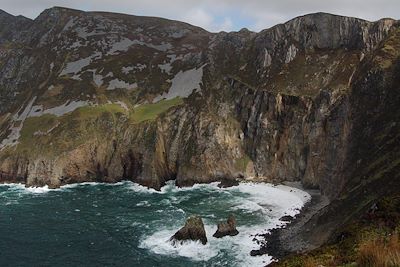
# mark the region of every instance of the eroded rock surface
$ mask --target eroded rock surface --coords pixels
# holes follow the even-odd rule
[[[399,27],[397,21],[388,19],[373,22],[321,13],[306,15],[257,33],[246,30],[228,33],[210,33],[198,27],[170,20],[100,12],[88,12],[56,7],[44,11],[34,20],[13,16],[1,11],[0,52],[0,161],[1,182],[19,181],[31,186],[44,185],[55,187],[70,183],[89,181],[110,182],[129,180],[158,189],[173,178],[180,187],[223,180],[252,180],[272,182],[300,181],[308,188],[320,188],[323,193],[333,199],[342,191],[349,178],[345,169],[350,144],[353,138],[355,115],[350,112],[359,102],[350,96],[355,83],[364,78],[363,73],[374,71],[366,62],[378,57],[381,65],[390,68],[396,45],[392,44],[381,50],[383,43],[394,36]]]
[[[187,220],[184,226],[171,237],[170,241],[174,242],[173,243],[191,240],[192,241],[200,241],[204,246],[207,242],[207,238],[206,233],[202,219],[198,216],[192,216],[187,219]]]
[[[218,223],[217,230],[213,235],[213,237],[220,238],[224,237],[225,236],[234,236],[240,233],[238,231],[236,228],[236,221],[233,215],[230,215],[227,220],[228,221],[224,222]]]
[[[370,200],[364,193],[374,185],[377,189],[373,196],[379,197],[396,187],[399,173],[399,88],[400,26],[397,20],[385,19],[374,22],[322,13],[305,15],[257,33],[249,31],[211,33],[189,24],[164,19],[99,12],[90,12],[54,7],[43,12],[34,20],[0,11],[0,182],[16,182],[28,185],[58,187],[64,184],[89,181],[106,182],[129,180],[158,189],[174,178],[177,185],[182,186],[219,181],[252,180],[278,183],[284,181],[301,181],[305,188],[319,189],[332,203],[317,213],[309,223],[304,223],[296,237],[303,248],[306,241],[314,247],[326,241],[336,228]],[[289,235],[282,240],[294,240]]]

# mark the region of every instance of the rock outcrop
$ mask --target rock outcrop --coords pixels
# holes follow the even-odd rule
[[[0,182],[19,182],[28,185],[58,187],[65,184],[86,181],[109,182],[129,180],[158,189],[173,178],[181,186],[225,180],[224,184],[247,179],[270,182],[299,181],[307,188],[317,188],[333,203],[323,212],[313,217],[314,223],[331,222],[335,211],[349,219],[355,207],[347,213],[336,211],[348,196],[360,197],[358,203],[364,203],[361,192],[364,184],[382,180],[393,182],[398,172],[398,134],[399,78],[400,26],[398,20],[384,19],[374,22],[322,13],[305,15],[257,33],[249,31],[211,33],[189,24],[164,19],[99,12],[89,12],[56,7],[44,11],[33,20],[0,12]],[[318,238],[312,246],[323,243],[340,223],[336,222],[318,232],[318,227],[310,227]]]
[[[397,110],[400,104],[400,32],[397,28],[370,56],[363,61],[362,65],[355,75],[356,79],[349,94],[349,112],[352,123],[346,154],[347,159],[342,167],[347,175],[343,176],[342,185],[342,190],[337,198],[333,199],[328,205],[324,205],[315,211],[315,207],[311,207],[311,213],[305,213],[301,218],[288,228],[279,232],[274,238],[274,242],[267,242],[272,246],[266,252],[277,257],[281,257],[291,253],[315,249],[328,242],[332,244],[339,242],[342,229],[354,221],[361,220],[360,217],[369,210],[371,206],[379,200],[385,198],[397,198],[400,186],[400,120],[400,114]]]
[[[233,215],[230,215],[227,220],[227,222],[224,222],[218,223],[217,230],[213,235],[213,237],[220,238],[224,237],[225,236],[234,236],[239,234],[238,230],[236,228],[236,221]]]
[[[184,226],[171,237],[170,241],[174,244],[177,242],[187,241],[191,240],[192,241],[200,241],[204,246],[207,242],[207,238],[206,233],[202,219],[198,216],[192,216],[187,219],[187,220]]]
[[[303,16],[257,33],[246,30],[228,33],[210,33],[200,28],[183,23],[157,18],[145,18],[120,14],[89,12],[56,7],[46,10],[35,21],[1,12],[0,55],[0,160],[1,181],[19,181],[31,185],[47,185],[54,187],[69,183],[88,181],[114,182],[125,179],[158,189],[168,180],[175,179],[178,185],[183,186],[206,182],[243,180],[250,178],[269,182],[300,181],[307,187],[319,188],[332,199],[341,192],[348,179],[344,170],[352,129],[352,118],[349,111],[354,103],[348,98],[354,81],[358,79],[365,62],[382,42],[398,27],[396,21],[387,19],[373,22],[320,13]]]

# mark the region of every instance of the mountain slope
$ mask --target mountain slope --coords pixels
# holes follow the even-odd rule
[[[399,22],[385,19],[374,22],[322,13],[306,15],[257,33],[248,31],[212,33],[185,23],[157,18],[98,12],[86,12],[56,7],[46,10],[35,20],[0,13],[0,167],[0,182],[21,182],[31,186],[57,187],[69,183],[88,181],[113,182],[126,179],[159,189],[167,180],[174,179],[181,186],[227,179],[252,179],[272,182],[301,181],[306,188],[317,188],[333,202],[325,210],[315,215],[309,225],[315,222],[322,227],[313,229],[320,240],[312,241],[306,233],[303,238],[314,247],[324,243],[340,223],[327,224],[339,210],[364,200],[363,187],[370,179],[378,184],[389,179],[386,174],[398,171],[398,123],[399,89],[398,70]],[[355,217],[352,207],[342,216]],[[339,215],[337,221],[347,221]],[[329,230],[322,236],[323,227]]]
[[[187,24],[162,19],[106,13],[89,13],[62,8],[53,8],[43,12],[40,16],[28,25],[27,34],[18,36],[16,28],[13,45],[3,46],[2,69],[3,124],[2,163],[5,176],[32,184],[48,184],[55,186],[73,181],[96,180],[114,181],[122,178],[143,180],[150,179],[146,184],[158,187],[165,180],[177,177],[181,184],[213,180],[223,177],[256,176],[271,180],[301,180],[309,186],[319,186],[322,178],[337,184],[344,159],[347,143],[349,123],[346,117],[348,106],[347,94],[360,60],[379,43],[393,24],[393,20],[383,20],[375,23],[321,13],[300,17],[257,34],[247,31],[213,34]],[[328,188],[327,194],[334,194],[341,189]],[[158,116],[169,110],[168,116]]]
[[[280,257],[289,253],[298,252],[320,247],[329,240],[331,244],[345,243],[348,238],[352,242],[352,236],[362,231],[355,226],[364,221],[363,216],[380,204],[383,200],[396,202],[399,196],[400,180],[400,124],[400,115],[397,111],[400,103],[399,89],[400,85],[400,33],[399,28],[395,28],[390,32],[389,36],[382,41],[375,51],[366,58],[355,75],[359,77],[353,83],[349,97],[350,104],[349,117],[352,123],[346,162],[344,166],[345,179],[342,191],[329,205],[317,212],[306,222],[301,221],[277,234],[270,252],[277,251],[276,256]],[[352,232],[350,238],[342,234],[350,227]],[[376,221],[371,220],[375,228],[380,228]],[[281,266],[292,266],[283,262]],[[398,226],[400,222],[395,220],[394,224]],[[395,213],[386,215],[391,217]]]

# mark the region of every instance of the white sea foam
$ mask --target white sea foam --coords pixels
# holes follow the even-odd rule
[[[46,185],[42,187],[26,187],[25,184],[17,183],[8,183],[0,184],[0,186],[6,187],[10,187],[9,188],[8,190],[13,191],[18,191],[22,193],[31,194],[43,194],[54,191],[64,191],[70,189],[72,189],[85,186],[96,186],[101,185],[114,186],[118,186],[127,184],[131,185],[133,183],[124,181],[122,182],[115,183],[109,184],[109,183],[87,182],[70,184],[61,186],[60,188],[50,188]]]
[[[251,213],[259,211],[260,212],[264,212],[265,210],[264,208],[257,203],[256,202],[244,199],[238,199],[237,204],[236,206],[232,207],[232,210],[242,210],[242,211],[247,213]]]
[[[262,266],[271,262],[272,258],[267,255],[256,257],[251,257],[249,253],[251,250],[260,248],[253,240],[257,234],[264,233],[274,228],[287,224],[279,220],[283,215],[296,215],[306,202],[310,200],[311,196],[304,191],[286,186],[275,186],[270,184],[242,183],[237,186],[226,188],[217,188],[218,183],[208,184],[198,184],[188,188],[176,188],[173,183],[169,183],[161,189],[161,193],[170,193],[182,191],[201,190],[218,190],[222,193],[230,194],[231,201],[233,210],[248,213],[261,214],[266,218],[263,223],[248,225],[238,225],[239,235],[232,237],[225,237],[221,239],[212,238],[212,234],[216,231],[216,225],[207,220],[214,216],[203,216],[208,242],[205,246],[198,242],[186,242],[181,245],[173,246],[169,239],[178,229],[165,228],[148,236],[144,236],[140,243],[140,247],[148,249],[154,253],[164,255],[170,255],[187,257],[195,261],[208,261],[224,251],[231,251],[234,253],[235,261],[233,265],[238,266]]]
[[[168,181],[165,186],[162,187],[160,191],[162,191],[159,193],[167,193],[183,191],[204,190],[222,190],[222,189],[218,187],[219,182],[215,182],[207,184],[194,184],[193,186],[189,187],[179,187],[175,186],[175,182],[173,181]]]
[[[61,186],[61,189],[65,189],[76,188],[82,186],[94,186],[99,185],[102,183],[94,182],[85,182],[81,183],[77,183],[69,184]]]
[[[4,184],[0,184],[0,186],[4,186],[8,187],[8,190],[13,191],[18,191],[22,193],[33,194],[42,194],[47,193],[51,191],[58,191],[61,189],[51,189],[46,185],[42,187],[27,187],[23,184],[19,183],[6,183]]]
[[[22,184],[6,184],[0,185],[10,187],[7,191],[12,190],[26,194],[41,194],[56,190],[72,189],[82,186],[96,186],[100,185],[113,186],[121,186],[125,190],[129,190],[144,197],[135,206],[142,207],[154,206],[158,208],[155,213],[166,212],[165,206],[179,212],[181,220],[190,214],[174,205],[188,199],[192,196],[191,192],[199,192],[207,197],[203,201],[206,206],[207,201],[218,195],[224,194],[223,201],[234,213],[253,213],[252,217],[261,219],[244,222],[238,221],[239,234],[237,236],[218,239],[211,237],[217,228],[215,219],[217,214],[210,213],[202,216],[207,234],[208,242],[205,246],[198,242],[187,242],[174,246],[169,240],[183,221],[178,222],[178,226],[169,224],[153,227],[151,222],[145,225],[139,222],[126,221],[133,227],[139,227],[148,229],[158,229],[157,233],[146,231],[139,241],[139,247],[146,249],[156,254],[177,257],[185,257],[195,261],[203,261],[205,266],[209,263],[226,266],[263,266],[271,261],[271,257],[267,255],[252,258],[249,253],[253,249],[257,249],[258,245],[253,240],[256,234],[264,233],[276,227],[286,225],[278,219],[285,215],[296,215],[301,207],[311,198],[309,194],[299,189],[286,186],[275,186],[270,184],[242,183],[237,186],[226,188],[218,188],[218,183],[206,184],[197,184],[192,187],[179,188],[171,181],[159,191],[145,187],[129,181],[125,181],[114,184],[105,184],[90,182],[67,185],[57,189],[50,189],[46,186],[37,188],[27,188]],[[164,194],[165,198],[153,203],[153,197],[146,194]],[[6,204],[11,205],[10,199],[6,199]],[[228,252],[229,259],[225,257]],[[174,224],[176,219],[172,218]],[[72,208],[77,212],[77,208]]]
[[[144,194],[151,193],[149,194],[157,193],[159,194],[163,192],[161,192],[154,189],[143,186],[136,183],[133,183],[128,186],[130,190],[131,190],[138,193],[146,193]]]
[[[2,183],[1,182],[0,187],[4,187],[17,188],[25,187],[24,184],[18,183]]]
[[[46,185],[47,186],[39,187],[26,187],[25,190],[31,193],[36,194],[40,194],[47,193],[53,190],[54,191],[58,189],[48,189],[50,188]]]
[[[298,211],[294,210],[300,208],[307,202],[311,199],[311,196],[307,193],[301,190],[282,185],[276,186],[268,184],[243,183],[238,186],[227,188],[227,190],[237,190],[243,193],[250,194],[248,199],[257,203],[262,206],[269,206],[278,207],[286,211],[288,215],[295,215]]]
[[[154,253],[163,255],[187,257],[195,261],[209,261],[223,251],[231,251],[235,253],[235,259],[234,266],[262,266],[271,261],[271,257],[267,255],[259,257],[252,257],[248,254],[252,249],[256,249],[257,245],[252,241],[253,237],[251,236],[264,230],[264,228],[255,226],[245,227],[238,227],[239,233],[237,236],[229,236],[219,239],[211,237],[216,230],[216,226],[205,223],[205,228],[207,235],[208,243],[203,246],[200,242],[188,241],[174,245],[169,240],[176,231],[176,229],[165,229],[155,233],[147,238],[143,239],[139,246],[141,248],[149,249]]]
[[[139,206],[147,207],[151,206],[148,201],[143,201],[139,202],[135,205],[138,206],[141,207]]]
[[[187,257],[193,260],[198,261],[207,261],[214,257],[218,254],[218,250],[215,250],[211,243],[207,243],[206,245],[203,245],[199,242],[189,241],[182,244],[178,244],[173,245],[169,240],[176,230],[171,229],[167,229],[158,232],[142,241],[139,246],[141,248],[151,249],[154,253],[159,254],[175,256]]]
[[[92,182],[88,182],[76,183],[64,185],[60,187],[61,190],[68,189],[73,189],[78,187],[91,186],[105,185],[106,186],[118,186],[127,184],[131,184],[131,182],[127,181],[120,181],[122,182],[112,183]]]

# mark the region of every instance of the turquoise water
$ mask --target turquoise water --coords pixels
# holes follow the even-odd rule
[[[128,182],[111,185],[91,183],[67,186],[56,190],[44,188],[26,189],[21,185],[0,185],[0,266],[247,266],[251,265],[260,266],[270,261],[269,256],[253,257],[249,255],[250,250],[257,247],[252,239],[254,234],[262,232],[282,224],[277,219],[286,214],[295,214],[305,201],[309,200],[309,195],[295,188],[292,193],[288,187],[276,187],[266,184],[244,184],[226,189],[220,189],[215,184],[207,185],[197,185],[192,188],[178,189],[171,182],[159,192]],[[197,242],[189,242],[174,248],[168,240],[184,223],[187,217],[193,214],[201,215],[205,223],[209,241],[206,247]],[[212,237],[218,222],[227,218],[229,214],[234,214],[237,220],[239,236],[217,239]]]

